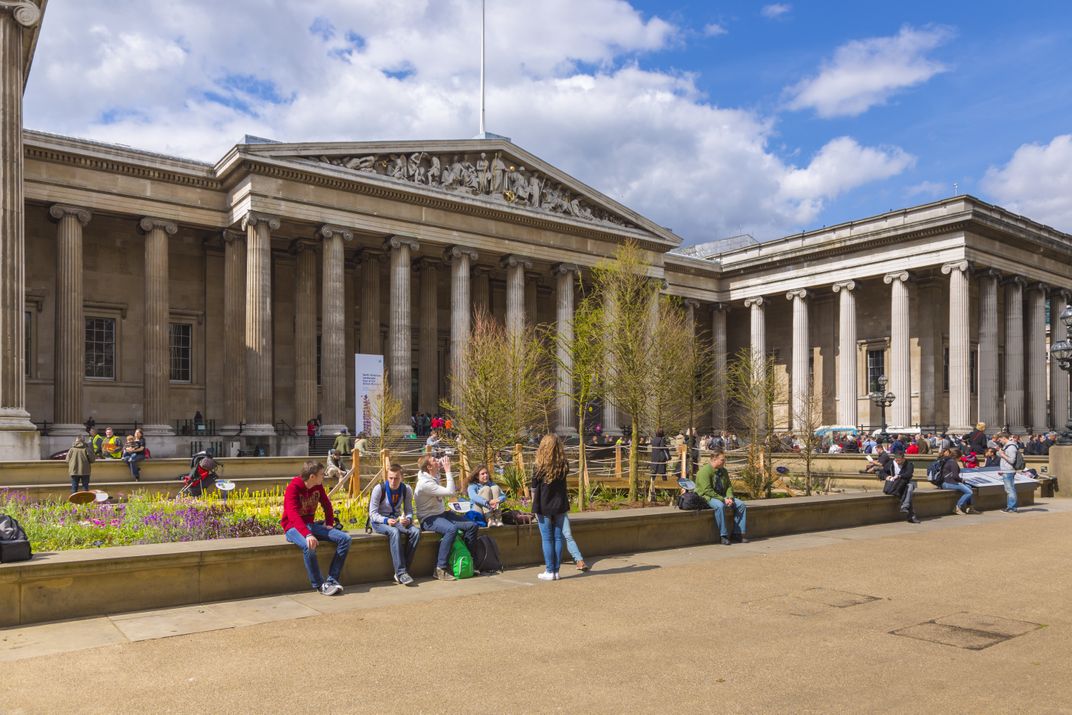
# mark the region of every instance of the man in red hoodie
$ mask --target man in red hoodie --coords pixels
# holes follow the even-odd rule
[[[284,511],[281,523],[285,531],[286,539],[301,549],[311,585],[323,595],[332,596],[344,590],[338,581],[351,545],[351,535],[334,527],[334,516],[331,502],[323,486],[325,468],[322,463],[308,461],[304,464],[301,474],[293,479],[286,488],[284,499]],[[323,581],[315,551],[319,543],[318,539],[324,539],[334,543],[336,548],[329,570],[328,579]],[[323,523],[313,523],[318,505],[323,508],[325,518]]]

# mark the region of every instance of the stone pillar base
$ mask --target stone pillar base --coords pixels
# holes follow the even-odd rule
[[[141,428],[145,436],[174,436],[175,432],[173,427],[170,425],[143,425]]]
[[[4,460],[15,461],[36,461],[42,458],[39,432],[35,430],[6,430],[0,431],[0,452]]]
[[[242,429],[242,436],[273,436],[276,434],[273,424],[252,424],[246,423]]]
[[[1072,446],[1053,445],[1049,453],[1049,475],[1057,480],[1057,490],[1054,494],[1058,497],[1072,498]]]
[[[50,435],[57,436],[73,436],[89,434],[84,425],[80,424],[55,424],[49,426],[48,431]]]

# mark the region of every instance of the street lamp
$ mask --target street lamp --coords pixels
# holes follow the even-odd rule
[[[881,421],[882,425],[881,429],[880,436],[885,437],[887,428],[886,417],[886,408],[890,406],[896,398],[895,394],[886,391],[887,379],[884,375],[877,378],[877,383],[880,390],[870,393],[869,397],[873,404],[881,409]],[[1072,345],[1070,345],[1070,354],[1072,354]]]
[[[1050,348],[1051,357],[1056,360],[1060,368],[1066,372],[1072,371],[1072,343],[1067,339],[1062,339],[1052,344]],[[1065,414],[1066,424],[1064,432],[1058,437],[1058,444],[1065,445],[1072,445],[1072,418]],[[1058,318],[1067,326],[1066,335],[1072,328],[1072,305],[1067,305]]]

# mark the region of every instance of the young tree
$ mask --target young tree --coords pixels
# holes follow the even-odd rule
[[[799,457],[804,469],[805,494],[810,496],[813,488],[812,463],[822,439],[816,435],[816,430],[822,425],[822,404],[820,399],[809,390],[802,404],[793,416],[793,424],[795,433],[800,443]]]
[[[586,508],[589,496],[586,446],[584,440],[584,428],[586,417],[597,400],[602,397],[604,389],[602,370],[606,359],[605,336],[603,309],[597,296],[590,294],[585,296],[576,304],[571,323],[572,335],[564,336],[554,330],[552,338],[557,348],[553,353],[556,365],[569,375],[569,396],[575,408],[579,437],[578,474],[578,503],[581,510]]]
[[[726,380],[728,400],[736,407],[737,421],[748,438],[747,453],[747,464],[741,476],[753,497],[769,496],[774,482],[771,458],[776,436],[774,428],[774,406],[783,391],[783,386],[777,376],[773,357],[756,357],[748,347],[740,349],[728,366]]]
[[[468,446],[483,455],[489,469],[493,468],[498,451],[524,440],[530,431],[548,424],[554,389],[546,347],[533,328],[526,328],[520,335],[512,335],[484,311],[477,313],[465,351],[464,374],[457,387],[457,403],[445,399],[441,406],[453,415],[454,430]]]
[[[382,389],[373,392],[369,399],[369,411],[375,434],[371,435],[376,445],[377,455],[381,455],[386,448],[390,431],[393,426],[398,424],[403,412],[401,401],[395,395],[392,389],[388,371],[384,370],[382,381]]]
[[[610,402],[630,417],[629,470],[629,500],[636,501],[638,489],[638,444],[641,425],[650,406],[654,376],[652,366],[654,342],[651,332],[651,306],[659,291],[657,283],[649,278],[640,248],[633,241],[620,246],[613,260],[604,261],[597,265],[594,272],[595,287],[603,308],[606,361],[604,372],[605,393]]]

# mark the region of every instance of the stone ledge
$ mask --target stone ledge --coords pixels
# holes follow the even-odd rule
[[[0,565],[0,603],[12,605],[0,610],[0,627],[299,591],[309,588],[297,550],[278,536],[248,538],[119,547],[40,554],[29,562]],[[592,512],[571,515],[572,530],[584,553],[591,556],[686,546],[714,541],[713,519],[710,511],[688,512],[662,507],[624,511]],[[825,529],[852,527],[901,520],[895,500],[880,494],[803,497],[757,501],[749,504],[749,537],[762,538]],[[341,581],[348,584],[388,580],[393,572],[383,536],[356,534]],[[504,566],[513,568],[542,562],[539,532],[535,525],[482,530],[497,541]],[[916,494],[916,511],[922,518],[951,514],[956,492],[924,489]],[[424,533],[412,570],[420,578],[432,573],[438,536]],[[1002,487],[976,489],[978,507],[991,510],[1005,505]],[[1022,505],[1034,502],[1034,488],[1023,484],[1019,490]],[[324,572],[331,558],[331,549],[323,548],[318,552]]]

